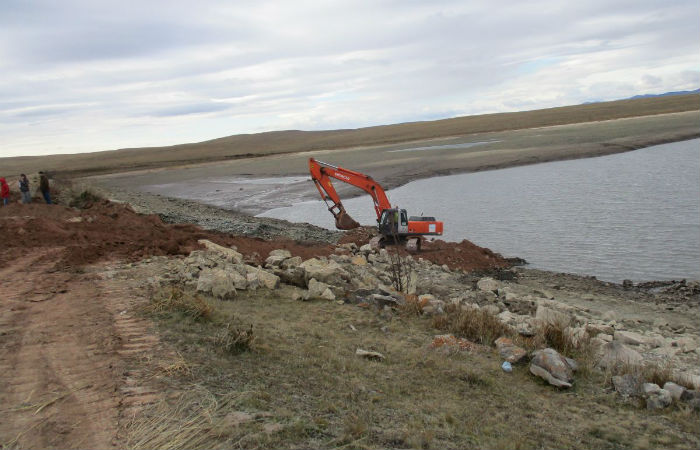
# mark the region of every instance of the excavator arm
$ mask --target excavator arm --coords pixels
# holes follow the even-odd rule
[[[368,193],[373,200],[378,221],[383,210],[392,208],[385,193],[381,186],[369,176],[347,169],[335,166],[310,158],[309,163],[310,174],[322,198],[326,203],[328,210],[334,215],[337,229],[346,230],[357,228],[361,225],[350,217],[345,210],[339,197],[331,182],[331,177],[357,187]]]

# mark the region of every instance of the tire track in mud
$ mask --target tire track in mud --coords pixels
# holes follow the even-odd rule
[[[120,429],[125,420],[134,420],[142,407],[160,399],[158,390],[150,385],[147,379],[150,360],[159,345],[158,337],[149,333],[149,322],[128,313],[140,299],[124,281],[104,279],[90,273],[70,273],[53,270],[53,264],[62,249],[58,248],[34,248],[30,254],[15,259],[12,264],[0,269],[0,398],[0,447],[43,448],[112,448],[120,446]]]

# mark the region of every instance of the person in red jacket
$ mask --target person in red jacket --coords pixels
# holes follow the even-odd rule
[[[2,198],[3,205],[8,205],[9,203],[10,194],[10,190],[5,178],[4,177],[0,177],[0,198]]]

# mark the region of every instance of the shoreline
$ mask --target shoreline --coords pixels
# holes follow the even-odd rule
[[[249,164],[244,168],[226,176],[223,162],[210,162],[173,168],[167,167],[85,177],[79,179],[109,190],[116,189],[167,196],[192,201],[242,214],[255,216],[279,207],[288,207],[300,202],[318,200],[318,194],[312,183],[291,184],[282,179],[279,183],[259,184],[259,180],[264,179],[308,177],[308,172],[278,170],[290,159],[300,160],[305,165],[308,157],[336,156],[327,151],[314,151],[243,159],[237,162]],[[700,138],[700,132],[687,133],[643,139],[628,138],[623,142],[605,142],[581,146],[576,149],[560,146],[544,149],[528,149],[516,152],[479,150],[493,143],[467,149],[462,162],[452,167],[442,167],[438,164],[428,162],[421,164],[423,157],[400,166],[383,167],[375,161],[371,162],[372,167],[368,170],[345,164],[341,166],[368,174],[378,181],[386,191],[400,187],[413,181],[435,177],[482,172],[544,163],[601,157],[638,150],[654,146]],[[211,192],[192,189],[192,183],[215,183],[210,179],[235,178],[237,190],[231,188],[229,182],[222,182],[221,189],[211,188]],[[335,186],[342,200],[363,196],[365,193],[338,181]],[[225,191],[223,198],[216,198],[217,191]],[[362,150],[383,149],[387,147],[369,147]],[[472,140],[480,140],[480,136],[471,136]]]

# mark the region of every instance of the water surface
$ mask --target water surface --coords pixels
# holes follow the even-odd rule
[[[605,280],[700,279],[700,139],[645,148],[631,152],[595,158],[547,163],[506,169],[419,180],[390,191],[388,195],[392,204],[408,209],[410,215],[424,213],[445,221],[445,239],[455,241],[467,239],[505,255],[525,258],[534,267],[557,271],[593,275]],[[333,219],[321,200],[298,203],[291,207],[274,209],[260,215],[313,224],[333,229]],[[376,219],[370,198],[366,195],[343,201],[350,214],[362,224],[375,225]]]

